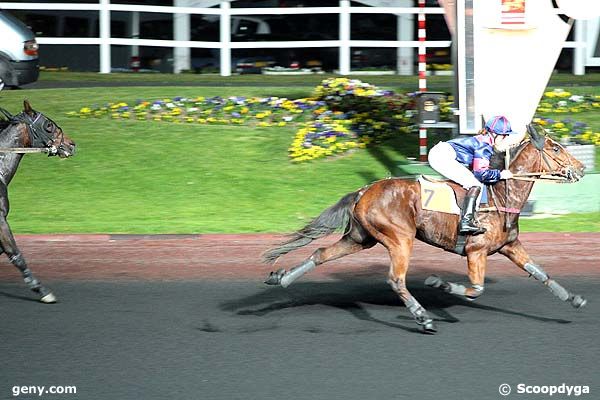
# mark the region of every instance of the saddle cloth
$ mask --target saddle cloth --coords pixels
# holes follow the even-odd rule
[[[419,176],[418,180],[421,189],[421,209],[459,215],[461,211],[457,203],[456,196],[453,189],[443,181],[434,182],[429,180],[423,176]]]
[[[452,187],[443,180],[437,180],[433,178],[422,175],[417,179],[420,184],[421,196],[421,207],[425,210],[434,211],[452,214],[460,215],[461,209],[457,202],[456,195]],[[487,203],[487,187],[484,187],[481,202],[483,204]]]

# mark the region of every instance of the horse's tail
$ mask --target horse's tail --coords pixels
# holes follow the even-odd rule
[[[310,223],[303,228],[290,235],[288,239],[275,248],[269,250],[263,254],[263,260],[267,263],[274,263],[279,257],[297,249],[307,245],[313,241],[342,229],[347,230],[350,222],[353,207],[360,197],[362,191],[358,191],[347,194],[343,197],[335,204],[324,211]]]

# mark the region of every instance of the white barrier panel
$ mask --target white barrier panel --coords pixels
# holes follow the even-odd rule
[[[566,22],[556,13],[551,1],[545,0],[529,0],[522,3],[525,7],[520,14],[523,22],[517,22],[518,16],[507,17],[501,8],[503,3],[475,0],[473,13],[475,57],[474,61],[475,97],[475,112],[480,122],[482,114],[486,119],[495,115],[506,115],[511,122],[513,129],[524,135],[526,124],[530,123],[552,73],[558,57],[574,20]]]
[[[524,135],[526,124],[531,121],[552,73],[561,50],[565,47],[575,47],[577,54],[582,54],[578,48],[584,45],[580,31],[577,43],[566,44],[566,38],[575,20],[564,14],[579,15],[584,2],[587,7],[588,17],[598,17],[600,2],[588,0],[561,0],[560,5],[566,9],[558,8],[558,4],[550,0],[439,0],[449,14],[448,23],[457,27],[452,31],[457,43],[458,104],[460,132],[473,134],[479,131],[483,121],[495,115],[505,115],[510,120],[514,130]],[[575,59],[575,63],[579,62],[579,70],[584,69],[582,59]],[[513,140],[517,141],[521,138],[514,135]],[[450,17],[456,12],[456,20]]]

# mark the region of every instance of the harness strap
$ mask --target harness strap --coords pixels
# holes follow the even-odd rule
[[[466,245],[467,235],[459,232],[457,235],[457,240],[456,242],[454,252],[462,256],[466,255],[465,250]]]
[[[496,206],[494,207],[489,207],[481,208],[480,207],[479,212],[487,212],[498,211],[515,214],[520,214],[521,210],[522,209],[514,208],[509,208],[500,206]]]
[[[509,180],[505,180],[505,205],[508,206],[509,198]],[[505,169],[509,170],[510,166],[510,149],[507,149],[505,153]],[[511,224],[510,220],[507,215],[505,219],[504,230],[507,231],[511,228]],[[506,210],[508,209],[503,207],[501,207]],[[495,205],[498,207],[498,204]],[[501,212],[500,208],[498,208]],[[509,211],[504,211],[507,212]]]

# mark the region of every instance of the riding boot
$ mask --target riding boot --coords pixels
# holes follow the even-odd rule
[[[484,233],[486,230],[477,224],[476,215],[476,211],[477,199],[482,188],[474,186],[469,188],[466,194],[461,212],[461,219],[459,225],[459,232],[462,233],[476,235]]]

